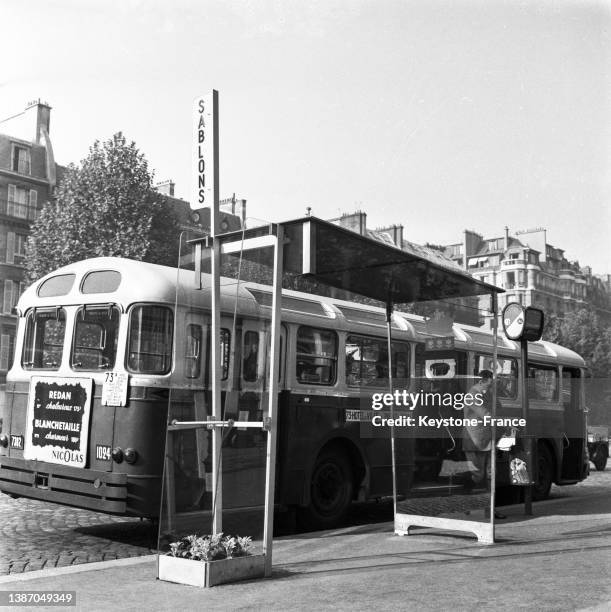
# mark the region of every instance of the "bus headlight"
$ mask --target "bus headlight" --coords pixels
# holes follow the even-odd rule
[[[129,448],[125,450],[124,457],[126,462],[130,464],[134,464],[137,460],[138,456],[138,454],[136,450],[131,448]]]
[[[123,450],[119,447],[114,447],[111,454],[113,460],[117,463],[122,463],[124,456]]]
[[[0,434],[0,446],[4,448],[6,448],[8,447],[9,439],[7,435],[6,434],[2,434],[1,436]]]

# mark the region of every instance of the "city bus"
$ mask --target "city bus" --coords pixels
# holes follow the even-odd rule
[[[197,288],[192,272],[120,258],[95,258],[65,266],[43,277],[24,292],[17,306],[19,320],[14,363],[8,375],[0,433],[0,491],[12,496],[32,498],[119,515],[155,518],[159,514],[167,423],[201,418],[201,403],[210,394],[210,312],[203,297],[210,288],[210,277],[202,272],[202,289]],[[387,432],[373,432],[364,397],[388,389],[386,315],[383,308],[284,289],[282,298],[276,487],[276,507],[295,509],[304,524],[325,527],[339,523],[354,500],[365,501],[393,495],[391,448]],[[454,391],[466,391],[482,369],[496,367],[497,391],[505,414],[520,415],[520,390],[525,383],[529,388],[532,431],[536,438],[538,465],[534,499],[546,498],[552,484],[573,484],[586,478],[588,470],[583,382],[584,360],[568,349],[542,341],[529,344],[528,382],[520,379],[520,345],[499,335],[495,366],[492,333],[474,325],[454,325],[452,348],[436,347],[423,316],[395,311],[392,315],[392,371],[394,383],[413,390],[433,382]],[[261,421],[267,371],[272,292],[270,286],[221,278],[221,327],[222,399],[225,419]],[[212,461],[205,431],[172,431],[170,451],[177,512],[192,512],[209,504]],[[448,453],[460,453],[459,433],[448,428],[435,440],[406,440],[399,451],[397,475],[414,495],[449,489],[440,469]],[[265,437],[254,430],[236,428],[225,433],[223,447],[230,457],[265,457]],[[249,500],[233,491],[230,478],[225,484],[224,506],[262,505],[262,484]],[[497,486],[510,484],[505,470]]]

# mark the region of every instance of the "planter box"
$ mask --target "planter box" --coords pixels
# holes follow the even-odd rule
[[[210,587],[220,584],[255,578],[262,578],[264,574],[264,567],[265,559],[264,555],[259,554],[207,562],[162,555],[158,555],[158,576],[160,580],[201,587]]]

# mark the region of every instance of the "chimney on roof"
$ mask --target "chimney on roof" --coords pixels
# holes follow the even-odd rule
[[[362,235],[366,235],[366,213],[357,210],[355,213],[347,213],[342,215],[338,220],[338,224],[342,227],[346,228]]]
[[[50,114],[51,108],[46,102],[42,102],[40,99],[34,100],[28,103],[26,107],[26,114],[31,116],[32,113],[36,112],[35,131],[33,141],[40,145],[43,135],[42,129],[49,135],[50,125]]]
[[[159,193],[167,196],[174,197],[175,183],[170,179],[157,183],[156,188]]]
[[[507,250],[509,247],[509,230],[508,226],[505,226],[504,231],[505,229],[505,243],[504,250]]]
[[[401,225],[395,225],[375,229],[376,233],[385,233],[389,235],[393,242],[397,247],[402,248],[403,242],[403,233],[404,227]]]
[[[41,143],[42,134],[41,130],[45,130],[48,135],[50,128],[50,113],[51,107],[39,99],[30,102],[26,108],[26,111],[33,112],[29,109],[35,109],[36,115],[35,131],[34,140],[37,144]]]

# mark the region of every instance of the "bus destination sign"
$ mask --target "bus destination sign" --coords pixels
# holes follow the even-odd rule
[[[91,379],[33,377],[29,395],[24,454],[24,459],[34,459],[78,467],[84,467],[87,459],[87,447],[92,386]]]

